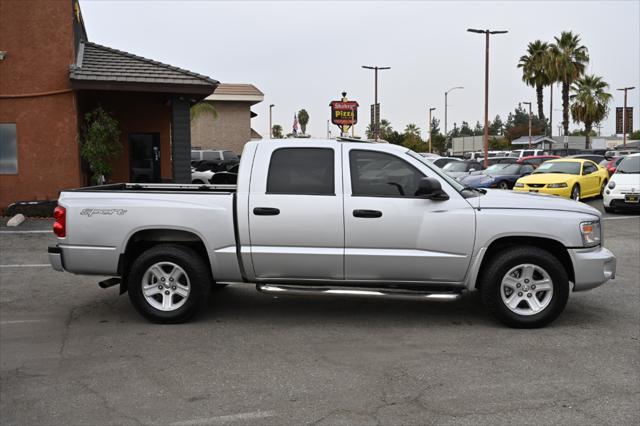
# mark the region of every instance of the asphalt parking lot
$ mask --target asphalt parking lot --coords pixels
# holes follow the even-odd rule
[[[511,330],[498,324],[484,311],[475,293],[450,303],[339,298],[274,297],[258,294],[252,286],[233,286],[212,295],[208,310],[193,323],[163,326],[149,324],[132,309],[126,296],[117,296],[117,288],[99,289],[96,278],[54,272],[48,265],[46,246],[55,240],[50,233],[8,233],[4,226],[0,233],[0,299],[0,417],[3,425],[148,424],[194,425],[207,424],[319,424],[636,424],[640,409],[640,216],[605,214],[605,244],[618,258],[617,279],[592,291],[572,295],[564,313],[554,324],[539,330]],[[31,221],[16,230],[50,229],[49,221]],[[592,205],[601,207],[601,200],[593,200]]]

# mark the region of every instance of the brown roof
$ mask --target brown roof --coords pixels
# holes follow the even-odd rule
[[[86,41],[81,41],[76,63],[70,67],[70,79],[75,87],[82,88],[92,85],[99,85],[115,90],[121,89],[126,90],[132,86],[153,91],[162,91],[186,93],[198,93],[209,94],[213,92],[218,82],[206,76],[129,53]]]
[[[264,95],[264,93],[251,84],[236,84],[220,83],[216,89],[215,92],[216,95]]]

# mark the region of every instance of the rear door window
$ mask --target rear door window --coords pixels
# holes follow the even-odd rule
[[[282,148],[275,150],[272,154],[269,166],[267,181],[267,194],[329,195],[335,195],[335,184],[334,180],[335,170],[334,150],[326,148]]]

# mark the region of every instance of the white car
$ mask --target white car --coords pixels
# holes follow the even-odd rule
[[[629,155],[623,159],[612,176],[603,195],[604,209],[608,212],[613,212],[618,209],[633,210],[640,211],[640,153]]]
[[[537,156],[544,155],[545,151],[541,149],[518,149],[520,150],[515,150],[511,151],[508,155],[510,157],[514,157],[521,158],[531,156]]]

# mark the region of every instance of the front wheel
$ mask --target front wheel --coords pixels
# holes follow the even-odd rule
[[[569,283],[567,274],[561,262],[552,254],[537,247],[527,246],[505,250],[491,258],[480,279],[479,286],[484,304],[497,319],[508,326],[516,328],[537,328],[548,324],[557,318],[563,310],[567,302],[569,293]]]
[[[508,190],[509,188],[509,186],[507,182],[506,181],[502,181],[498,183],[497,188],[499,189]]]
[[[208,266],[198,254],[188,247],[179,245],[163,244],[151,248],[141,254],[133,263],[128,279],[128,291],[130,300],[138,312],[149,320],[159,323],[178,323],[187,321],[203,306],[211,286],[210,272]]]
[[[579,201],[580,199],[580,188],[578,184],[574,184],[574,185],[572,188],[570,198],[576,201]]]

